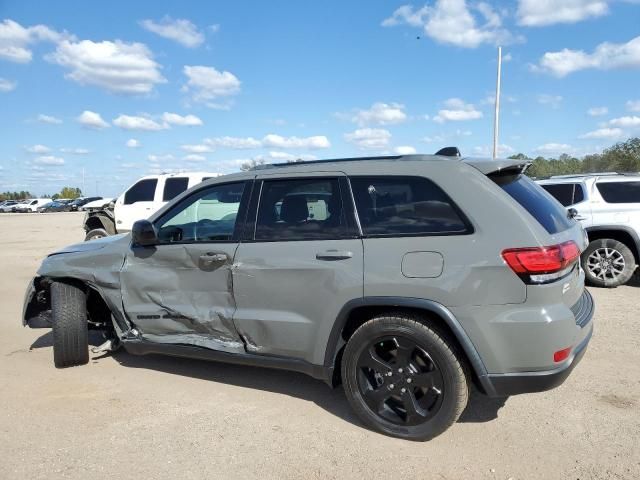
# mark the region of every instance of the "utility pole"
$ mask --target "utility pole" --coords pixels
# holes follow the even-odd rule
[[[498,50],[497,75],[496,89],[495,102],[494,125],[493,148],[493,159],[497,159],[498,153],[499,122],[500,100],[501,80],[502,49],[499,45]]]
[[[83,166],[82,171],[82,195],[85,195],[85,169]]]

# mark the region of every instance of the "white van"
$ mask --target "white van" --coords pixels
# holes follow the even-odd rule
[[[21,204],[16,207],[16,211],[22,213],[37,212],[38,208],[52,201],[51,198],[38,198],[34,199],[30,199]]]

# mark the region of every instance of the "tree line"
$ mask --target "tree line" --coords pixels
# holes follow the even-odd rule
[[[82,192],[80,188],[72,187],[63,187],[60,192],[52,195],[44,195],[40,198],[50,198],[53,200],[60,198],[69,199],[75,199],[82,196]],[[28,191],[8,191],[0,193],[0,201],[9,200],[22,200],[35,197]]]
[[[601,153],[588,155],[580,159],[564,153],[557,158],[547,158],[541,157],[531,158],[521,153],[508,157],[514,159],[531,160],[532,164],[527,171],[527,175],[536,178],[546,178],[556,175],[561,175],[602,172],[627,172],[640,173],[640,137],[635,137],[616,144],[606,149]]]

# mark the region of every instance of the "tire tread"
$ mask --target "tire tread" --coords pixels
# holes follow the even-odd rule
[[[85,364],[89,362],[88,345],[88,328],[86,308],[86,296],[84,291],[77,286],[61,282],[53,282],[50,287],[53,321],[54,363],[57,368],[62,368]]]

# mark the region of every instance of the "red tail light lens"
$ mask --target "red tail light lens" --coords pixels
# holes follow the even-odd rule
[[[573,347],[569,347],[555,352],[553,358],[555,363],[558,363],[563,361],[568,358],[570,353]]]
[[[542,247],[521,248],[507,249],[502,252],[502,256],[511,269],[516,273],[520,275],[535,275],[556,273],[565,269],[573,264],[580,257],[580,249],[574,241],[570,241],[557,245]]]

